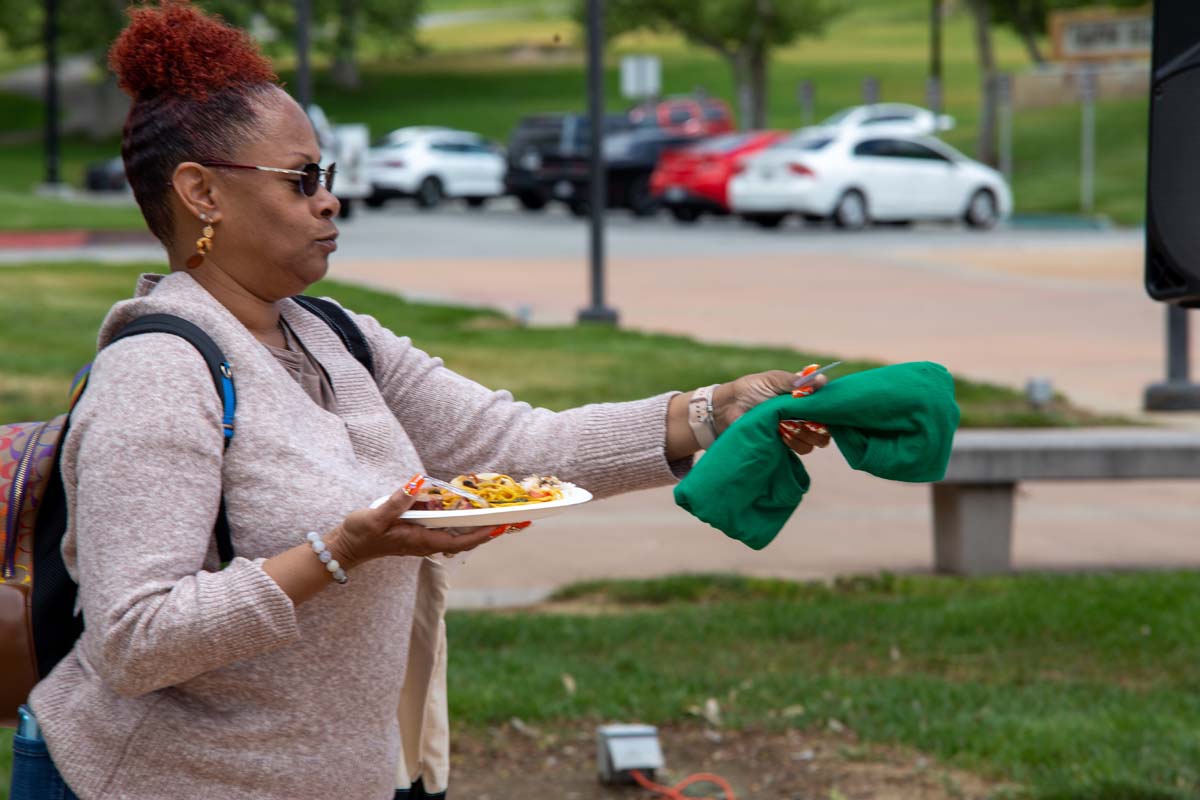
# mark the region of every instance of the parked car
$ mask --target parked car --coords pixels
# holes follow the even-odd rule
[[[361,123],[331,125],[321,106],[309,105],[308,115],[318,139],[322,154],[321,166],[326,167],[336,162],[336,175],[333,192],[340,202],[340,216],[347,219],[352,215],[357,201],[365,199],[371,192],[367,161],[370,138],[368,126]]]
[[[122,157],[118,155],[107,159],[88,163],[85,169],[84,185],[87,190],[95,192],[122,191],[129,191]]]
[[[684,223],[696,222],[704,213],[729,214],[727,187],[736,168],[744,159],[761,151],[787,135],[784,131],[767,130],[723,134],[664,154],[651,176],[650,185],[652,194],[659,199],[677,221]]]
[[[736,126],[729,106],[722,100],[710,97],[692,96],[673,96],[659,100],[639,104],[628,112],[630,120],[636,125],[656,127],[671,133],[686,136],[710,136],[734,131]]]
[[[532,211],[542,210],[555,195],[555,185],[562,177],[557,170],[543,171],[543,164],[548,159],[554,162],[566,157],[579,156],[588,157],[591,135],[589,118],[585,114],[571,113],[548,113],[528,116],[521,119],[510,135],[507,150],[507,170],[504,181],[506,193],[515,196],[523,208]],[[604,122],[605,134],[631,129],[633,125],[625,114],[606,115]]]
[[[650,183],[651,176],[660,159],[666,152],[695,143],[698,137],[676,133],[655,127],[637,127],[605,135],[603,145],[606,175],[606,207],[611,208],[626,208],[636,216],[650,216],[657,212],[661,204],[659,198],[652,193]],[[580,216],[587,214],[590,208],[590,157],[585,153],[544,157],[541,175],[552,184],[555,198],[566,204],[573,214]]]
[[[434,209],[448,198],[463,198],[469,207],[482,208],[491,199],[504,193],[505,159],[499,148],[476,133],[440,128],[394,131],[383,138],[379,144],[371,149],[368,157],[371,191],[365,201],[368,207],[379,208],[390,198],[413,197],[419,208]]]
[[[934,135],[941,131],[948,130],[954,127],[955,121],[953,117],[910,104],[898,103],[877,103],[847,108],[822,121],[817,127],[829,132],[859,129],[880,129],[886,127],[889,132],[917,135]]]
[[[836,135],[805,130],[742,162],[739,172],[729,183],[730,203],[734,211],[747,220],[765,227],[777,227],[789,214],[798,213],[810,219],[831,219],[839,227],[858,230],[873,221],[909,222],[921,219],[963,220],[973,228],[990,228],[1012,211],[1011,193],[1001,173],[971,159],[931,136],[878,135],[869,128]]]

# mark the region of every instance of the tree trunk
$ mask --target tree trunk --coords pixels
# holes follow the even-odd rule
[[[1029,11],[1019,0],[1010,0],[1015,28],[1020,36],[1030,58],[1036,66],[1041,67],[1045,65],[1046,61],[1038,46],[1036,33],[1035,33]]]
[[[330,78],[337,87],[348,90],[358,89],[360,85],[360,77],[356,60],[356,45],[359,23],[359,16],[358,0],[339,0],[338,6],[339,12],[338,26],[335,42],[335,56]]]
[[[994,167],[997,163],[997,111],[996,70],[990,30],[990,12],[987,0],[968,0],[975,24],[975,37],[980,70],[981,88],[981,109],[977,150],[976,157],[981,161]]]

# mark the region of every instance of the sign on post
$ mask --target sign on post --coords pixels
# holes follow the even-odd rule
[[[630,55],[622,57],[620,65],[622,96],[629,99],[640,100],[657,97],[661,91],[661,58],[653,55]]]
[[[1054,61],[1066,62],[1144,59],[1150,57],[1152,38],[1152,17],[1148,4],[1143,10],[1115,11],[1103,9],[1091,9],[1051,12],[1048,20],[1050,37],[1053,43]]]

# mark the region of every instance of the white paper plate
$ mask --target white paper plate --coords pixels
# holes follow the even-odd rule
[[[564,486],[564,496],[561,500],[501,507],[447,511],[425,510],[409,510],[401,518],[429,528],[491,526],[536,520],[556,514],[570,507],[590,501],[593,495],[579,486]],[[373,502],[370,507],[376,508],[388,499],[386,495]]]

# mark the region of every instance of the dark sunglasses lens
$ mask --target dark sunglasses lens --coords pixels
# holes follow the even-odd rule
[[[333,189],[336,170],[336,164],[331,164],[329,168],[325,172],[325,188],[332,193]]]
[[[300,188],[303,195],[311,197],[315,195],[318,188],[321,170],[318,164],[310,163],[305,165],[302,171],[304,174],[300,181]]]

